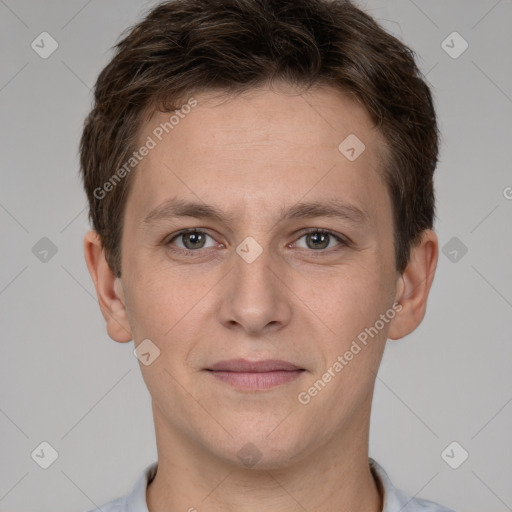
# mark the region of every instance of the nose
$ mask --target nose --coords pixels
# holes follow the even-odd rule
[[[220,321],[226,328],[237,330],[251,336],[262,336],[280,330],[290,322],[292,311],[290,300],[290,291],[284,284],[286,270],[280,266],[278,261],[272,257],[268,250],[264,249],[262,253],[253,261],[249,263],[236,253],[233,254],[233,268],[226,277],[222,294],[222,303],[219,311]]]

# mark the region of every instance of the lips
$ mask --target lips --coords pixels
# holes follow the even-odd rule
[[[289,362],[278,360],[249,361],[244,359],[234,359],[232,360],[220,361],[216,363],[209,368],[208,369],[212,371],[228,371],[232,372],[255,373],[278,371],[292,371],[301,370],[303,369]]]
[[[207,369],[215,378],[240,390],[251,391],[261,391],[276,387],[294,380],[299,377],[305,370],[289,362],[278,360],[249,361],[244,359],[235,359],[233,360],[219,361]]]

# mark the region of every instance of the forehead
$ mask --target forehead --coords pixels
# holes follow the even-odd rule
[[[128,201],[130,210],[140,217],[168,198],[181,196],[209,203],[236,215],[243,211],[249,214],[251,205],[269,212],[273,204],[281,208],[288,202],[293,203],[304,197],[312,201],[342,199],[360,206],[371,218],[389,203],[382,176],[386,152],[385,143],[363,106],[350,95],[330,87],[319,87],[302,94],[287,85],[277,89],[259,88],[231,97],[210,92],[195,94],[187,107],[176,113],[157,112],[141,127],[139,141],[140,147],[151,139],[151,149],[136,168],[132,190]]]

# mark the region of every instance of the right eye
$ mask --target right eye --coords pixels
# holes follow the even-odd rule
[[[181,231],[175,235],[164,244],[167,245],[173,245],[185,251],[197,251],[205,248],[214,247],[216,243],[211,236],[204,231],[195,228]],[[208,238],[214,242],[209,245],[206,245]]]

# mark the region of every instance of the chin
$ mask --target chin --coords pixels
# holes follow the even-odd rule
[[[232,438],[226,439],[225,450],[221,452],[223,443],[216,444],[212,447],[212,451],[231,465],[235,465],[239,467],[254,471],[263,470],[273,470],[285,468],[293,463],[304,450],[304,439],[295,439],[291,433],[284,430],[278,435],[274,431],[269,437],[269,434],[275,426],[260,432],[240,433]]]

